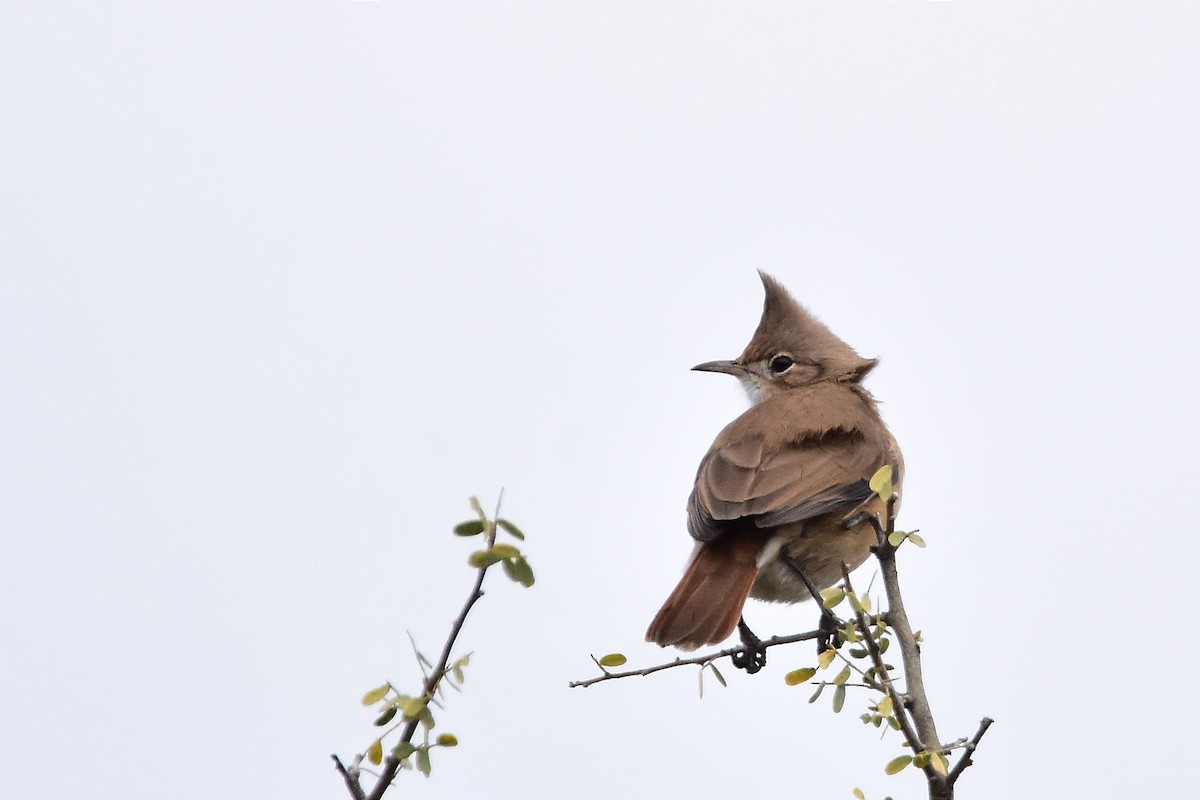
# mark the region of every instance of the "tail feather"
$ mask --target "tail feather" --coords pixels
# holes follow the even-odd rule
[[[762,536],[731,532],[715,540],[704,543],[698,547],[682,579],[657,614],[647,630],[646,639],[662,646],[675,646],[688,651],[704,645],[719,643],[730,636],[736,627],[758,571],[757,558],[765,543]]]

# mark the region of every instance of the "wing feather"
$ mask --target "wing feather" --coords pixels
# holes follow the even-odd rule
[[[724,429],[701,463],[689,505],[689,531],[696,540],[709,541],[720,535],[733,520],[752,517],[758,527],[774,527],[841,510],[849,511],[871,495],[867,480],[888,458],[890,438],[866,393],[841,384],[826,383],[782,393],[752,408]]]

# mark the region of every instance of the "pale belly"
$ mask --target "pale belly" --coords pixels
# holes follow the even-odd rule
[[[871,554],[871,547],[876,544],[877,536],[873,526],[868,521],[848,530],[841,527],[840,520],[818,519],[799,524],[774,536],[764,550],[758,575],[751,590],[750,596],[764,601],[794,603],[811,599],[811,594],[793,567],[781,558],[785,554],[801,567],[818,588],[826,588],[841,581],[843,561],[851,571],[864,562]]]

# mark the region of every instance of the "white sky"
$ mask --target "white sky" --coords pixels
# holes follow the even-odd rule
[[[689,551],[683,508],[700,455],[745,402],[733,380],[687,371],[695,362],[737,355],[759,319],[758,267],[774,274],[858,351],[884,360],[870,380],[909,465],[902,527],[920,527],[930,548],[901,552],[908,610],[925,633],[927,682],[943,737],[969,735],[984,714],[997,720],[960,788],[972,798],[1165,796],[1193,783],[1196,645],[1192,633],[1196,419],[1199,6],[1192,2],[803,1],[776,3],[230,2],[6,3],[0,17],[0,536],[2,796],[343,798],[328,753],[354,754],[374,736],[360,694],[385,679],[416,687],[406,628],[432,655],[469,587],[468,543],[449,535],[474,492],[490,503],[505,486],[505,513],[525,528],[539,584],[530,592],[496,579],[461,641],[474,655],[466,690],[439,718],[463,746],[437,755],[433,779],[407,775],[397,797],[777,797],[923,796],[917,774],[883,775],[899,745],[857,722],[868,698],[852,694],[841,716],[782,683],[785,671],[814,661],[809,645],[771,652],[768,670],[697,698],[691,670],[570,691],[566,682],[594,674],[587,654],[621,649],[639,666],[673,656],[640,641]],[[761,634],[810,629],[814,609],[749,607]]]

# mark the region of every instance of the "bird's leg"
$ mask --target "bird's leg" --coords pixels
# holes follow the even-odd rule
[[[819,653],[826,651],[831,647],[839,648],[841,643],[836,634],[843,623],[831,610],[825,607],[823,598],[820,590],[795,558],[784,554],[783,560],[800,578],[804,583],[821,610],[821,614],[818,627],[820,634],[817,640]]]
[[[749,674],[756,674],[766,664],[766,650],[762,646],[762,642],[747,625],[743,618],[739,618],[738,629],[743,646],[741,651],[733,654],[730,659],[736,668],[743,669]]]

